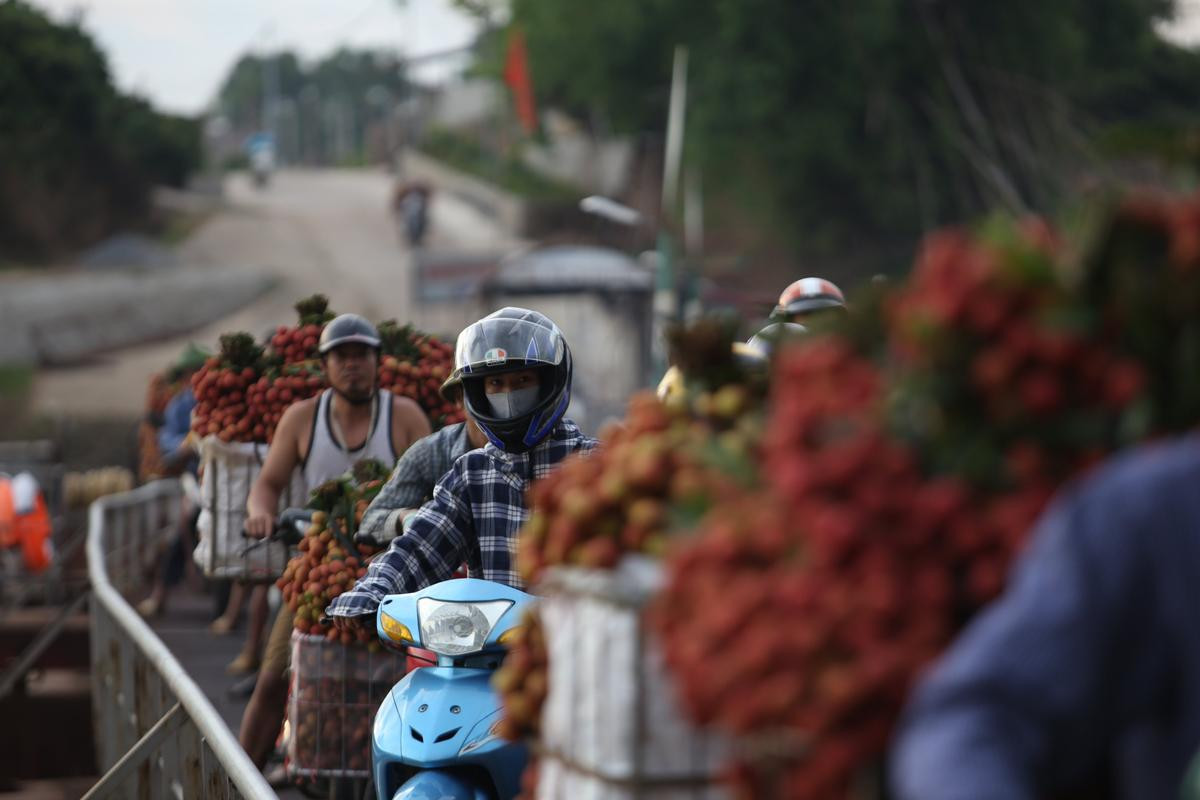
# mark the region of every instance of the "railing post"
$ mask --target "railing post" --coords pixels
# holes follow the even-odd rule
[[[110,763],[107,749],[111,740],[112,732],[109,727],[109,711],[106,662],[104,655],[108,639],[107,617],[104,607],[95,601],[94,597],[89,599],[89,629],[93,723],[93,734],[96,745],[96,757],[98,765],[105,769]]]
[[[202,776],[202,750],[204,746],[197,727],[193,724],[188,724],[180,731],[179,742],[179,769],[177,775],[181,781],[184,798],[200,798],[204,796],[204,792]]]
[[[128,598],[132,596],[133,589],[140,581],[142,570],[144,530],[144,510],[141,505],[126,507],[127,525],[132,534],[129,538],[130,558],[130,569],[123,594]]]
[[[140,543],[142,535],[142,517],[139,506],[128,506],[123,509],[124,519],[123,529],[127,532],[125,539],[125,545],[127,549],[127,571],[121,593],[129,600],[140,575],[141,554]]]
[[[151,796],[155,798],[168,798],[168,787],[169,775],[167,763],[168,751],[173,750],[179,733],[177,731],[164,740],[152,762],[151,787]],[[166,698],[164,682],[159,672],[152,669],[149,675],[151,707],[155,716],[161,717],[165,710],[176,704]]]
[[[141,737],[147,733],[147,727],[151,725],[150,720],[159,720],[161,715],[154,712],[149,692],[150,688],[150,678],[148,672],[152,669],[145,660],[139,657],[134,661],[133,712],[137,721],[136,732]],[[138,776],[137,784],[138,800],[149,800],[154,761],[157,755],[157,746],[155,751],[149,754],[137,768]]]

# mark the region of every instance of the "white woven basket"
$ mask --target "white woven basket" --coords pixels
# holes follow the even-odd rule
[[[548,696],[543,707],[538,789],[540,800],[722,800],[730,795],[716,779],[729,763],[730,747],[722,736],[693,726],[682,713],[656,637],[645,627],[643,609],[662,579],[658,563],[642,558],[626,558],[616,570],[552,569],[537,590],[544,598],[539,608],[547,643],[549,666]]]
[[[201,441],[202,474],[200,487],[201,512],[197,525],[199,542],[192,557],[208,578],[270,583],[281,576],[291,555],[283,543],[251,540],[242,535],[247,514],[246,505],[250,491],[261,470],[267,447],[263,444],[221,442],[216,436],[208,436]],[[293,474],[289,487],[280,498],[279,510],[306,505],[308,496],[301,473],[298,468]]]

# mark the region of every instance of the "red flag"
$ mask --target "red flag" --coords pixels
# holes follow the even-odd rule
[[[537,125],[537,120],[532,86],[529,73],[527,53],[523,31],[514,27],[510,32],[504,74],[504,79],[512,91],[517,115],[522,127],[527,134],[533,134]]]

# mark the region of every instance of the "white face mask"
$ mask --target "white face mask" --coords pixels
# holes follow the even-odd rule
[[[486,395],[494,416],[499,419],[513,419],[527,413],[535,407],[538,401],[539,387],[533,386],[512,391],[490,394]]]

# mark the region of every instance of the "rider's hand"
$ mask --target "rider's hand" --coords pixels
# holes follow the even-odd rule
[[[336,616],[332,617],[333,624],[339,631],[348,631],[353,633],[366,628],[366,624],[368,620],[373,620],[373,616],[368,614],[350,617],[342,616]]]
[[[250,515],[246,520],[244,526],[247,536],[260,539],[267,538],[273,531],[275,520],[273,516],[268,514]]]

